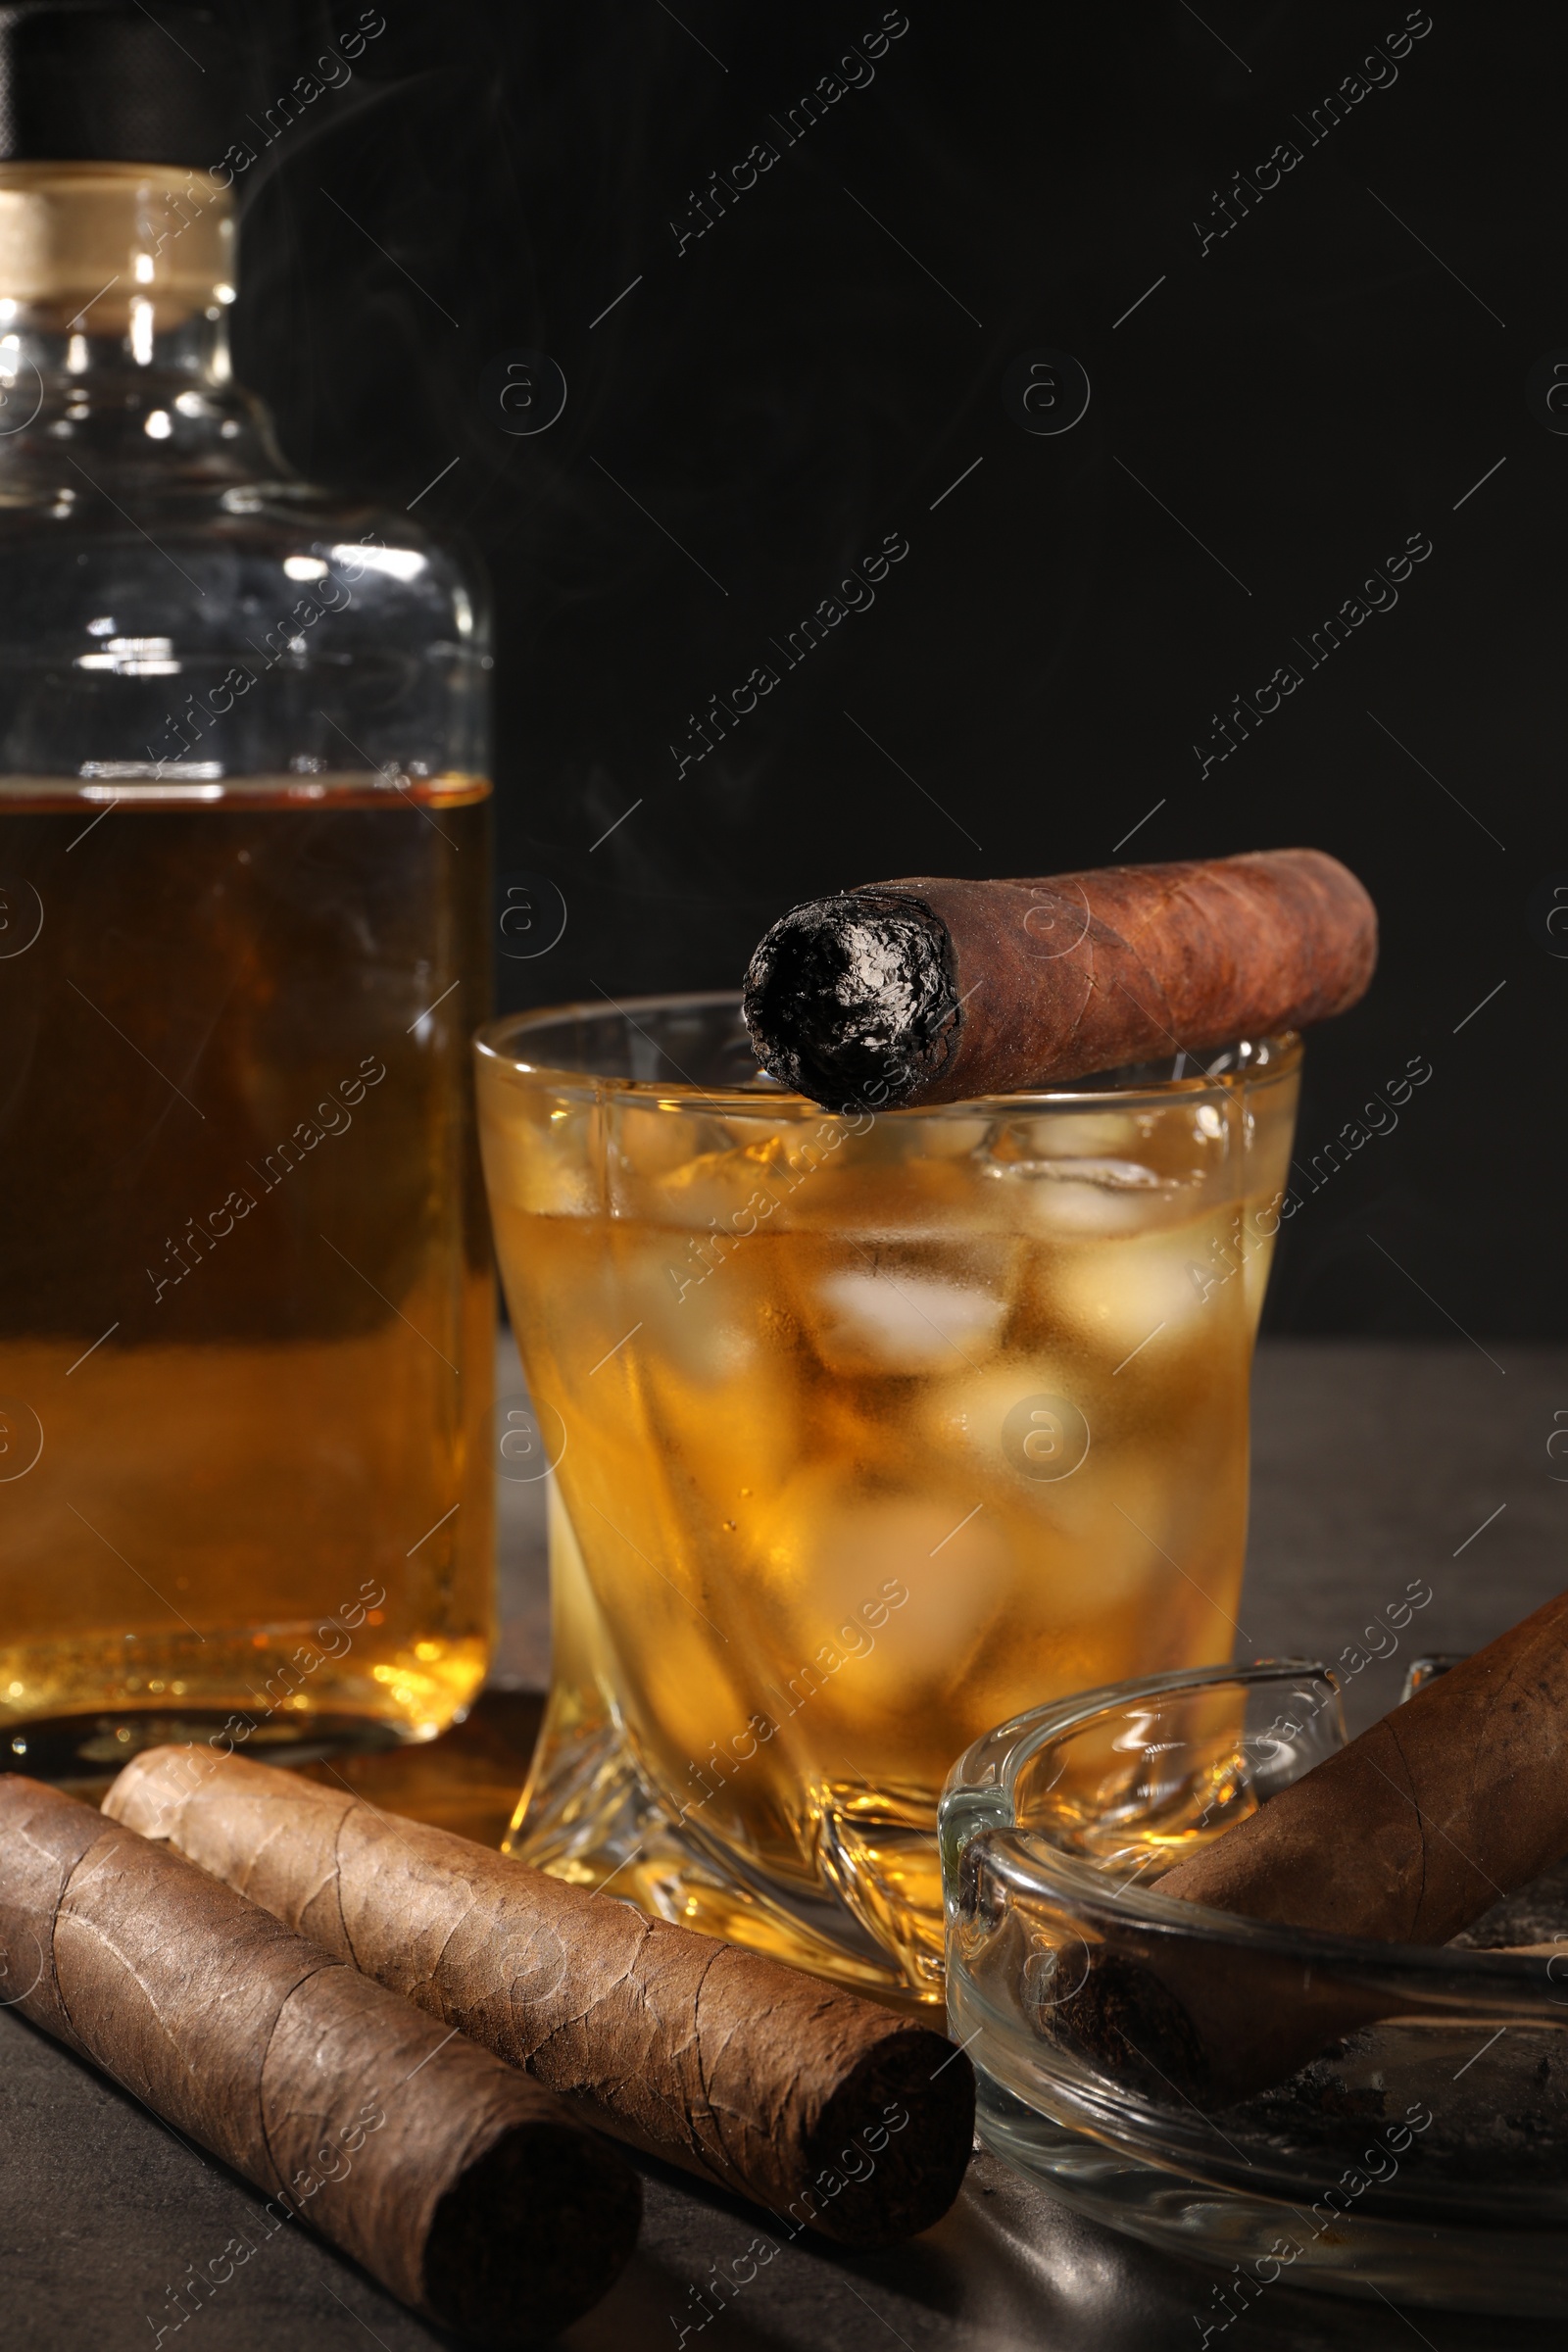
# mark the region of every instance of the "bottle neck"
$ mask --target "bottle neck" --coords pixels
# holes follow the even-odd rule
[[[50,456],[168,468],[170,459],[233,475],[275,461],[260,411],[232,382],[226,318],[235,293],[235,228],[231,198],[205,173],[167,165],[0,163],[0,466],[28,470]]]

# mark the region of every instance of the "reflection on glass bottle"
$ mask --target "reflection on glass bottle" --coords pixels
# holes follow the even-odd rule
[[[4,1761],[40,1771],[113,1757],[192,1727],[255,1754],[318,1739],[431,1736],[481,1681],[490,1640],[490,1266],[472,1140],[465,1041],[487,1007],[486,623],[467,564],[404,514],[331,499],[288,477],[257,403],[231,382],[224,318],[235,285],[231,199],[206,170],[147,161],[147,114],[124,134],[101,101],[78,132],[58,76],[0,163],[0,1667]],[[21,89],[64,16],[47,10],[1,34],[0,74]],[[180,54],[153,27],[173,140],[216,89],[174,88]],[[75,17],[71,57],[90,82],[99,36],[135,40],[122,15]]]

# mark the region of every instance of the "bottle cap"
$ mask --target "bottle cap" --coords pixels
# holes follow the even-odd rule
[[[154,15],[117,0],[24,0],[0,8],[0,160],[46,162],[103,161],[206,167],[220,157],[242,112],[239,59],[226,27],[210,9],[162,4]]]

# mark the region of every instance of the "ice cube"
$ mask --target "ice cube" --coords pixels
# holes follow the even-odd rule
[[[591,1100],[528,1089],[513,1080],[505,1067],[481,1061],[479,1078],[480,1139],[487,1190],[492,1205],[534,1215],[589,1216],[601,1211],[604,1204],[601,1110]]]
[[[607,1109],[610,1156],[616,1201],[627,1177],[652,1185],[670,1175],[690,1161],[694,1154],[694,1121],[678,1107],[647,1106],[634,1100],[612,1101]]]
[[[1166,1230],[1131,1237],[1113,1247],[1083,1250],[1050,1269],[1046,1310],[1116,1360],[1148,1340],[1166,1347],[1194,1336],[1200,1316],[1207,1316],[1216,1326],[1243,1308],[1244,1282],[1224,1280],[1228,1266],[1241,1264],[1236,1251],[1224,1255],[1232,1231],[1229,1215],[1208,1215]]]
[[[617,1116],[610,1162],[612,1214],[700,1231],[742,1232],[772,1213],[772,1194],[766,1189],[778,1158],[777,1143],[763,1136],[739,1149],[719,1141],[723,1131],[718,1120],[642,1111]]]
[[[606,1313],[622,1330],[638,1334],[628,1348],[658,1380],[663,1367],[707,1391],[745,1377],[760,1355],[777,1355],[777,1346],[770,1344],[765,1312],[774,1299],[769,1246],[755,1235],[745,1242],[656,1225],[620,1231],[610,1285],[616,1304]]]
[[[911,1138],[912,1153],[925,1160],[942,1160],[967,1156],[979,1151],[986,1141],[991,1123],[983,1118],[933,1115],[921,1121],[918,1134]]]
[[[987,1156],[995,1161],[1092,1158],[1130,1158],[1138,1152],[1145,1125],[1134,1112],[1073,1111],[1055,1111],[1011,1119],[995,1129]]]
[[[1021,1401],[1038,1396],[1071,1398],[1083,1382],[1065,1357],[1054,1359],[1035,1350],[977,1374],[966,1371],[929,1384],[918,1401],[918,1427],[936,1458],[957,1469],[960,1465],[976,1478],[1012,1477],[1004,1447],[1004,1425]]]
[[[1017,1226],[1032,1233],[1126,1235],[1168,1222],[1177,1203],[1190,1197],[1187,1186],[1162,1177],[1138,1161],[1093,1157],[1047,1157],[1030,1159],[991,1159],[986,1164],[986,1173],[1007,1186]]]
[[[980,1287],[915,1270],[878,1251],[867,1266],[839,1269],[816,1280],[810,1335],[824,1366],[844,1377],[921,1376],[977,1364],[992,1353],[1008,1311],[1007,1287]]]
[[[907,1703],[910,1687],[936,1680],[946,1687],[958,1678],[1012,1590],[1017,1568],[1004,1526],[962,1482],[945,1482],[919,1494],[867,1494],[845,1468],[835,1465],[802,1475],[780,1497],[770,1563],[782,1573],[783,1612],[772,1633],[776,1653],[798,1669],[781,1675],[781,1698],[793,1708],[838,1699],[848,1714]]]

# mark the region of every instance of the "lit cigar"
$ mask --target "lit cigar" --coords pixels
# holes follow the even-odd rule
[[[624,2159],[539,2086],[334,1958],[183,1859],[66,1795],[22,1777],[0,1776],[0,1943],[8,1999],[29,2020],[80,2054],[341,2248],[406,2303],[486,2346],[550,2337],[598,2300],[630,2256],[640,2217],[641,2187]]]
[[[772,927],[756,951],[747,975],[743,1008],[760,1061],[780,1082],[832,1108],[919,1106],[1060,1084],[1099,1071],[1319,1021],[1349,1008],[1364,994],[1376,961],[1376,913],[1362,885],[1336,859],[1313,850],[1285,850],[1204,861],[1106,868],[1039,879],[981,881],[918,878],[880,883],[798,906]]]
[[[956,2197],[971,2149],[974,2094],[970,2064],[946,2039],[872,2003],[774,1961],[644,1915],[615,1897],[587,1893],[457,1836],[383,1813],[352,1793],[201,1747],[152,1749],[126,1766],[105,1799],[105,1810],[152,1838],[165,1839],[215,1876],[570,2101],[585,2122],[848,2245],[882,2246],[930,2227]]]
[[[1568,1593],[1562,1594],[1458,1665],[1157,1882],[1156,1894],[1323,1934],[1426,1945],[1445,1944],[1494,1904],[1568,1855]],[[1045,2030],[1079,2043],[1100,2067],[1153,2083],[1152,2068],[1204,2105],[1223,2104],[1288,2077],[1339,2035],[1387,2012],[1387,1999],[1269,1955],[1223,1957],[1177,1940],[1152,1945],[1142,1970],[1118,1956],[1107,1969],[1092,1964],[1081,1989],[1045,2021]]]

